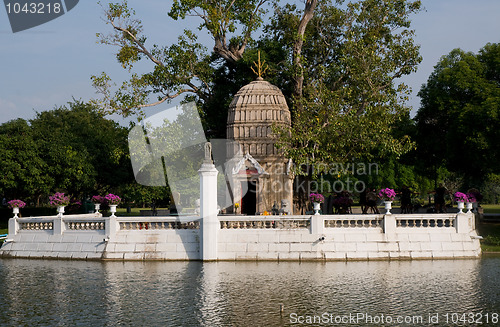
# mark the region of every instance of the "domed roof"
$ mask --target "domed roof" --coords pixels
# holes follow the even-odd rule
[[[257,105],[284,105],[288,111],[285,98],[280,89],[277,87],[259,77],[254,81],[244,86],[237,92],[230,105],[230,109],[236,106]]]
[[[229,107],[227,125],[227,138],[237,141],[241,146],[243,153],[248,153],[257,158],[262,159],[269,157],[282,156],[273,145],[277,137],[272,133],[272,125],[275,124],[285,126],[290,126],[291,121],[290,114],[284,95],[279,88],[260,78],[242,87],[236,94]]]

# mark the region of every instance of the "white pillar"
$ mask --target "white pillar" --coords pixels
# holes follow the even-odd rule
[[[473,213],[458,213],[456,217],[456,227],[457,233],[468,233],[472,230],[471,226],[469,222],[472,218]]]
[[[105,235],[108,241],[114,241],[115,239],[116,233],[118,232],[119,228],[119,227],[116,216],[111,216],[106,218],[105,219]]]
[[[63,217],[56,216],[53,221],[53,235],[62,235],[64,232],[65,228],[64,224]]]
[[[217,237],[220,224],[217,216],[218,212],[217,205],[217,178],[218,172],[214,164],[206,160],[198,171],[200,178],[200,214],[201,220],[200,224],[201,232],[201,257],[203,261],[217,260]]]
[[[17,233],[19,228],[19,224],[18,223],[17,218],[10,218],[8,222],[8,237],[11,238],[18,234]]]
[[[311,234],[323,234],[324,232],[324,216],[320,215],[312,215],[310,219],[311,219],[310,225],[311,227]]]
[[[383,222],[384,232],[387,236],[387,234],[392,235],[396,233],[396,218],[394,215],[390,214],[389,215],[385,214],[384,217]]]

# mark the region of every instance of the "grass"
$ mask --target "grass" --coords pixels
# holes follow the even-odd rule
[[[481,240],[481,247],[484,252],[500,252],[500,223],[483,223],[478,226],[478,231],[479,235],[483,236],[484,240]]]
[[[484,213],[500,213],[500,204],[481,204],[482,209],[483,207]]]

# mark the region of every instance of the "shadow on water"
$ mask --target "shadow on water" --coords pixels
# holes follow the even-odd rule
[[[0,326],[34,325],[81,325],[104,326],[124,325],[183,326],[284,326],[293,325],[294,317],[320,316],[326,313],[335,316],[363,314],[378,315],[422,316],[425,326],[429,314],[439,313],[443,319],[445,313],[500,312],[500,256],[489,256],[479,260],[337,262],[318,263],[314,262],[224,262],[212,263],[190,262],[101,262],[0,259]],[[348,326],[366,326],[375,324],[359,321]],[[440,320],[439,326],[447,325],[444,320]],[[280,303],[284,309],[280,315]]]

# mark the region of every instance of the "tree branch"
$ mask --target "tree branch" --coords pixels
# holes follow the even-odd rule
[[[163,66],[163,63],[153,56],[146,48],[143,44],[143,43],[138,40],[134,34],[133,34],[127,29],[115,25],[113,21],[110,21],[110,22],[114,29],[115,29],[124,33],[125,33],[131,37],[134,41],[141,49],[140,51],[150,58],[151,61],[160,66]]]

